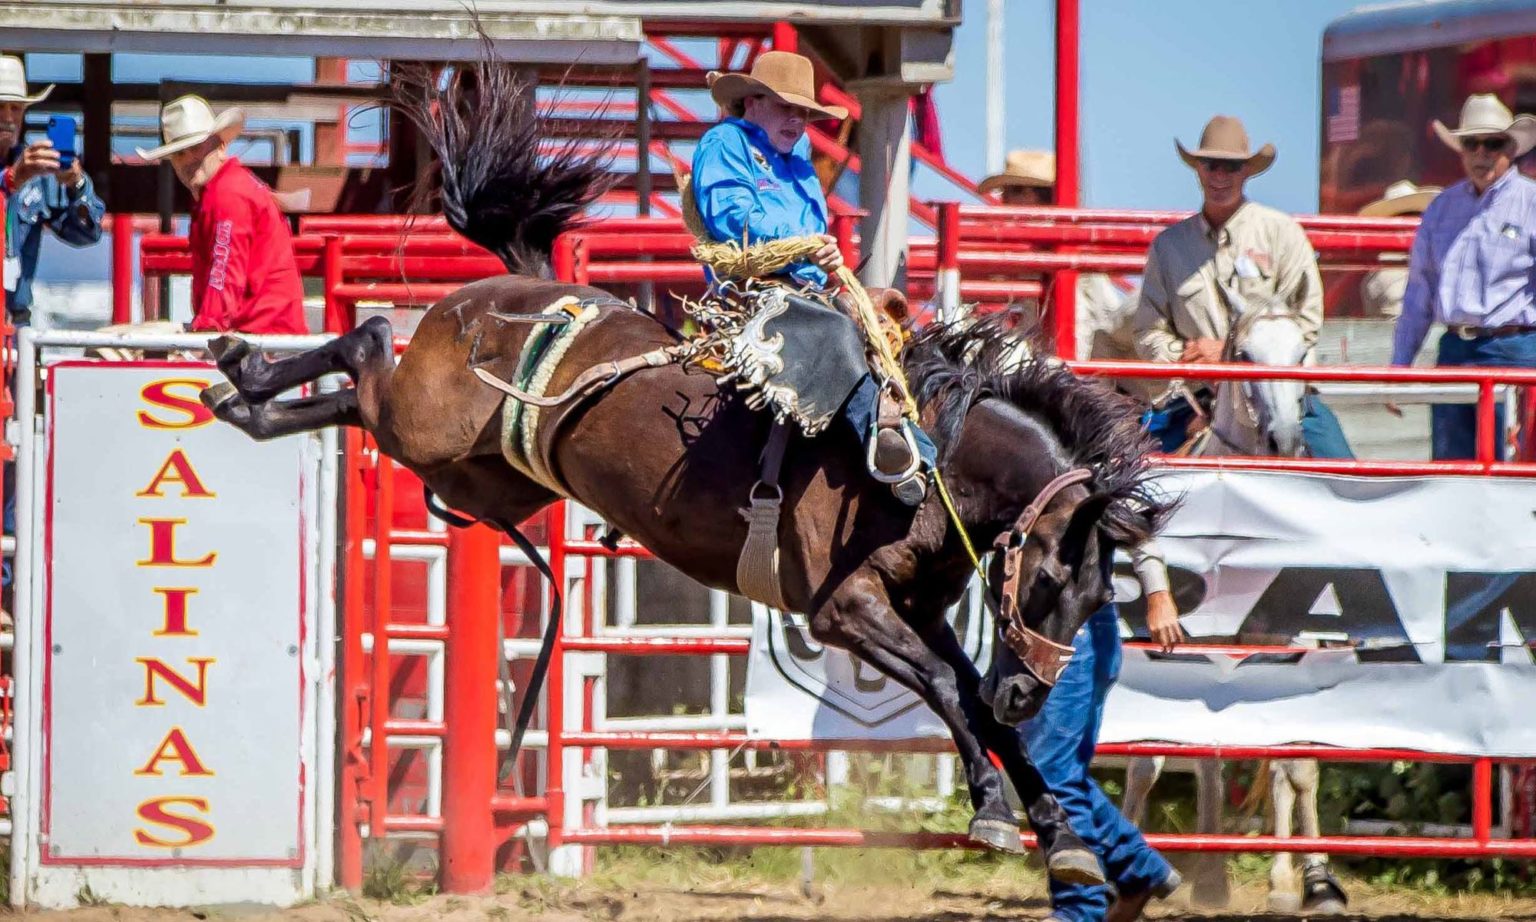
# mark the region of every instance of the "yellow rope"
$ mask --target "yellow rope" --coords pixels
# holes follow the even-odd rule
[[[824,240],[814,236],[795,237],[757,243],[746,246],[710,241],[697,207],[690,176],[677,175],[684,222],[697,241],[691,249],[691,255],[722,278],[759,278],[775,275],[793,263],[807,258],[824,246]],[[904,414],[915,426],[919,413],[901,365],[887,338],[881,334],[880,319],[868,294],[854,273],[846,266],[840,266],[834,275],[848,293],[880,369],[899,392]],[[986,573],[942,478],[936,466],[933,473],[937,489],[975,570],[985,585]]]

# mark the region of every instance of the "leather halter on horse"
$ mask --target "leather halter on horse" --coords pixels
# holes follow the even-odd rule
[[[998,537],[993,545],[1003,556],[1003,578],[1000,604],[997,611],[1005,642],[1020,660],[1026,670],[1048,687],[1054,687],[1074,652],[1074,647],[1055,642],[1024,625],[1018,609],[1019,584],[1022,576],[1021,558],[1027,536],[1047,507],[1063,490],[1092,479],[1092,472],[1081,467],[1061,474],[1045,486],[1019,517],[1012,528]]]

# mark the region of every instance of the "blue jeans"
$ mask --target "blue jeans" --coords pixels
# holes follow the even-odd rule
[[[1437,364],[1441,366],[1475,366],[1517,368],[1536,368],[1536,332],[1466,340],[1448,330],[1440,339]],[[1476,405],[1436,405],[1431,408],[1432,434],[1432,457],[1437,460],[1470,460],[1476,458]],[[1506,457],[1503,436],[1505,426],[1504,407],[1500,404],[1495,408],[1494,443],[1495,458],[1502,460]]]
[[[1074,655],[1037,716],[1019,727],[1020,736],[1047,785],[1067,813],[1072,828],[1102,860],[1109,881],[1123,894],[1139,893],[1165,882],[1172,870],[1167,861],[1145,841],[1140,832],[1107,797],[1088,772],[1095,748],[1107,693],[1119,674],[1121,655],[1118,615],[1112,603],[1092,615],[1074,638]],[[1111,890],[1107,885],[1087,886],[1050,881],[1053,915],[1069,922],[1096,922],[1103,919],[1111,901]]]
[[[1309,393],[1304,398],[1304,411],[1301,424],[1304,443],[1311,457],[1351,459],[1355,458],[1336,416],[1317,395]],[[1142,425],[1157,442],[1162,452],[1171,453],[1180,448],[1188,440],[1187,429],[1196,414],[1183,397],[1172,399],[1162,410],[1147,410],[1141,418]]]

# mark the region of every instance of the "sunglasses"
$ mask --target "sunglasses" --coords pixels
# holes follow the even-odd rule
[[[1509,138],[1501,136],[1494,137],[1474,138],[1464,138],[1460,140],[1460,148],[1467,153],[1474,153],[1480,149],[1492,153],[1502,152],[1509,144]]]
[[[1239,173],[1245,165],[1244,161],[1212,158],[1202,158],[1199,162],[1207,171],[1222,173]]]

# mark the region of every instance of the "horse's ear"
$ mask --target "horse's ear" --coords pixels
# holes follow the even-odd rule
[[[1070,569],[1075,572],[1081,565],[1086,555],[1088,543],[1092,538],[1111,501],[1111,496],[1107,493],[1100,492],[1091,494],[1074,509],[1058,546],[1058,558]]]

